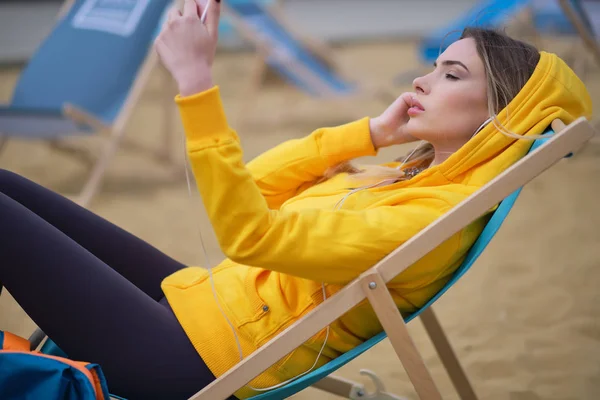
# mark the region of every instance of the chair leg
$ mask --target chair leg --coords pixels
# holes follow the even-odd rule
[[[404,367],[420,399],[429,400],[441,400],[442,396],[437,387],[410,335],[404,320],[386,286],[385,282],[379,273],[375,272],[362,276],[361,285],[366,294],[369,301],[373,308],[393,347]]]
[[[312,387],[326,392],[338,396],[345,398],[351,398],[353,392],[357,392],[363,395],[364,386],[360,384],[343,378],[330,375],[317,382],[312,385]]]
[[[420,316],[421,320],[437,351],[441,360],[447,371],[459,395],[462,400],[477,400],[477,397],[467,377],[454,352],[438,320],[433,311],[432,307],[428,307]]]
[[[113,130],[103,150],[92,171],[88,180],[84,186],[77,201],[82,207],[87,207],[98,190],[105,173],[117,150],[123,137],[125,130],[121,129],[119,130]]]
[[[373,393],[368,393],[364,385],[360,383],[331,375],[326,377],[311,386],[315,388],[347,399],[356,400],[364,399],[379,400],[407,400],[407,399],[385,392],[385,388],[383,384],[373,372],[366,370],[360,370],[361,374],[369,376],[374,382],[376,388]]]

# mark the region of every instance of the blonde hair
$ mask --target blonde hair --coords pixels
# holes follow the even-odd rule
[[[487,80],[488,108],[491,122],[498,131],[507,136],[519,139],[538,139],[540,135],[524,137],[506,129],[498,119],[497,114],[506,107],[519,92],[532,75],[540,57],[538,50],[533,46],[524,42],[513,39],[501,32],[491,29],[467,28],[462,31],[460,39],[471,38],[475,41],[478,54],[483,62]],[[403,181],[411,178],[404,172],[409,168],[426,168],[430,166],[434,159],[435,154],[433,145],[429,143],[421,144],[406,155],[395,160],[402,163],[399,168],[394,168],[377,165],[370,165],[357,168],[348,161],[333,167],[325,171],[323,179],[328,179],[340,173],[348,173],[353,180],[362,180],[369,181],[373,179]]]

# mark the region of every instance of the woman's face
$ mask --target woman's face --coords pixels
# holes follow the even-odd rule
[[[476,50],[475,40],[467,38],[455,42],[447,48],[434,65],[435,69],[430,73],[414,80],[413,85],[416,95],[413,105],[408,112],[410,119],[406,126],[407,133],[419,139],[430,142],[439,151],[455,151],[467,142],[483,122],[489,117],[487,95],[487,83],[483,64]]]

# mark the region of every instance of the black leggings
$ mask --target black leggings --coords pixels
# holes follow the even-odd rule
[[[129,399],[186,399],[215,379],[192,345],[164,298],[160,286],[162,279],[185,266],[165,255],[147,243],[61,196],[13,173],[0,169],[0,281],[37,325],[70,357],[76,360],[98,363],[104,371],[111,392]]]

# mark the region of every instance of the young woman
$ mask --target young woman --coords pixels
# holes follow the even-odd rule
[[[591,114],[591,102],[583,84],[560,58],[489,30],[469,29],[439,57],[432,72],[415,80],[413,92],[403,94],[377,118],[365,118],[342,126],[320,129],[304,138],[283,143],[245,165],[237,135],[229,126],[211,72],[217,40],[219,3],[213,0],[205,25],[200,19],[202,7],[193,0],[186,0],[183,10],[173,12],[156,42],[156,49],[177,83],[181,92],[177,97],[195,178],[221,247],[228,259],[213,271],[216,297],[206,269],[182,265],[135,237],[64,198],[8,171],[0,171],[0,280],[29,315],[71,357],[101,364],[112,392],[131,399],[185,399],[238,363],[241,351],[245,357],[272,338],[523,156],[535,138],[557,117],[566,123]],[[287,381],[335,357],[381,331],[381,327],[369,306],[362,303],[234,394],[241,399],[257,393],[253,388],[265,388]],[[485,225],[485,215],[388,283],[400,311],[409,312],[423,304],[445,284]],[[355,167],[347,163],[357,157],[375,155],[380,148],[420,140],[411,156],[380,166]]]

